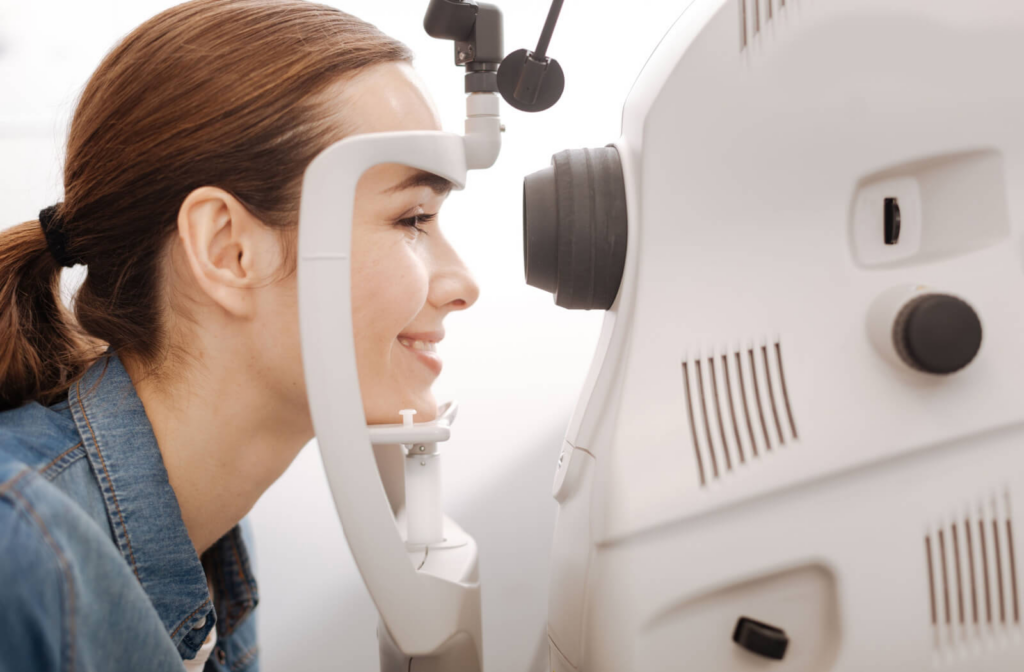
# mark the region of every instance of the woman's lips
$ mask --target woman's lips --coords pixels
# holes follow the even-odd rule
[[[413,355],[436,375],[440,374],[443,366],[442,361],[436,351],[415,348],[415,340],[399,337],[397,340],[402,348],[408,351]],[[429,343],[430,346],[435,346],[435,343]]]

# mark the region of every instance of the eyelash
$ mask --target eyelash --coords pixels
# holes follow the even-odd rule
[[[405,218],[398,220],[398,223],[403,226],[414,228],[421,233],[425,233],[427,232],[416,224],[421,223],[426,223],[434,220],[437,213],[432,214],[421,214],[411,217]]]

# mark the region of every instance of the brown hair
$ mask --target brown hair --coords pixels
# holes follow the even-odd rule
[[[39,222],[30,220],[0,233],[0,411],[35,399],[47,405],[58,400],[107,345],[144,363],[152,363],[168,344],[160,320],[159,256],[175,233],[178,209],[186,196],[201,185],[218,186],[236,196],[261,222],[284,231],[295,230],[302,171],[320,151],[346,134],[315,94],[363,68],[383,62],[413,60],[407,47],[357,18],[330,7],[296,0],[195,0],[167,10],[139,26],[106,56],[83,90],[70,127],[64,175],[65,196],[59,212],[68,240],[68,253],[87,264],[88,274],[74,301],[74,318],[59,299],[60,266],[49,252]]]

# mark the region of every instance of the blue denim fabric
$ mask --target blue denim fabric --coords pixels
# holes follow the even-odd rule
[[[188,535],[148,418],[130,379],[116,354],[109,349],[62,401],[47,408],[35,402],[0,414],[0,671],[124,672],[182,672],[184,659],[192,659],[213,626],[219,639],[204,671],[254,672],[259,669],[255,609],[259,599],[250,556],[251,527],[245,518],[199,558]],[[212,603],[204,568],[210,573],[213,590]]]

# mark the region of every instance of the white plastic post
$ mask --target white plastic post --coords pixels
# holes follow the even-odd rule
[[[417,452],[417,446],[413,446],[405,460],[405,482],[407,533],[406,546],[418,546],[444,541],[441,499],[441,456],[435,452],[431,454]]]

